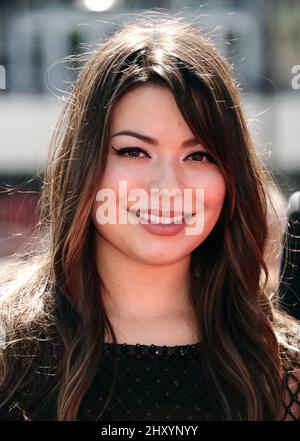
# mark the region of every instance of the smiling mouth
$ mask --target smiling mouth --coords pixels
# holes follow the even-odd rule
[[[196,213],[181,215],[172,216],[172,217],[153,214],[153,213],[140,212],[140,210],[134,211],[132,211],[128,210],[138,218],[147,223],[156,224],[156,225],[163,224],[163,225],[178,224],[185,222],[187,220],[191,219]]]

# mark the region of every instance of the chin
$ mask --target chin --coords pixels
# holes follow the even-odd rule
[[[134,249],[131,245],[130,255],[134,256],[135,259],[151,265],[164,265],[171,264],[183,258],[192,253],[192,249],[185,250],[177,244],[167,245],[162,241],[159,243],[150,243],[150,241],[143,241],[140,246],[134,247]]]

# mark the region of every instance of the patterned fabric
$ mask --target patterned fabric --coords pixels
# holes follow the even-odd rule
[[[221,420],[208,391],[201,366],[201,344],[176,346],[136,345],[104,343],[104,356],[97,373],[81,404],[77,420],[126,421],[190,421]],[[300,380],[292,371],[286,371],[285,378],[285,389],[283,420],[300,420]],[[0,420],[7,420],[14,421],[26,419],[15,400],[0,409]],[[114,355],[118,360],[116,373],[113,370],[113,359]],[[52,419],[49,412],[41,418],[47,420]],[[108,397],[110,398],[106,407],[105,404]],[[115,378],[114,387],[111,386]]]
[[[284,408],[285,414],[284,412],[283,420],[296,420],[300,421],[300,383],[299,378],[295,375],[295,371],[287,371],[284,378],[285,386],[285,393],[286,391],[284,402]],[[297,371],[300,373],[300,370]]]
[[[112,396],[111,403],[101,417],[101,421],[121,421],[134,420],[139,421],[163,420],[167,421],[178,420],[208,420],[215,413],[210,401],[202,379],[201,364],[201,344],[167,347],[169,346],[158,346],[134,345],[105,343],[105,356],[103,365],[93,383],[82,404],[79,417],[80,420],[95,420],[112,387],[113,375],[113,354],[115,348],[118,361],[115,385]]]
[[[178,346],[135,345],[106,343],[104,345],[105,353],[104,362],[83,401],[80,410],[78,420],[124,421],[149,421],[153,420],[162,421],[182,420],[187,421],[216,420],[220,419],[211,399],[202,375],[201,362],[201,344]],[[291,373],[287,372],[286,377],[286,391],[289,395],[284,405],[285,414],[283,419],[300,419],[297,406],[300,396],[300,385],[297,381],[297,390],[291,383],[291,378],[297,379]],[[98,410],[102,409],[112,387],[113,376],[112,363],[113,353],[117,357],[118,361],[115,383],[110,401],[102,413]]]

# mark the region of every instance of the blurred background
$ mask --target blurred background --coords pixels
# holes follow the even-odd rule
[[[121,25],[134,19],[137,13],[146,9],[165,11],[191,19],[198,17],[197,22],[202,29],[211,33],[216,46],[227,60],[233,65],[242,93],[242,98],[249,120],[249,126],[255,140],[257,150],[278,184],[281,193],[275,195],[284,225],[287,198],[295,191],[300,189],[300,142],[299,138],[300,108],[300,0],[211,0],[205,2],[190,0],[0,0],[0,264],[5,264],[9,256],[19,248],[30,235],[35,221],[35,211],[50,139],[63,104],[63,100],[76,74],[62,58],[69,55],[84,52],[95,45]],[[278,255],[274,255],[271,267],[278,268]],[[19,191],[6,192],[13,187]]]

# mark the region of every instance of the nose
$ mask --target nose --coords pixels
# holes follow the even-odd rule
[[[175,207],[175,212],[181,212],[181,208],[183,205],[184,186],[180,175],[180,171],[178,167],[170,160],[164,159],[159,165],[156,171],[155,178],[150,180],[148,187],[148,192],[151,196],[152,201],[157,208],[159,207],[159,203],[161,200],[162,210],[174,201],[174,206],[179,208],[177,211]]]
[[[159,194],[162,198],[165,195],[169,195],[173,191],[178,189],[181,191],[183,190],[183,186],[179,174],[179,168],[170,160],[166,159],[162,160],[157,169],[155,177],[149,183],[148,188],[149,192],[152,190],[159,190]]]

